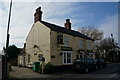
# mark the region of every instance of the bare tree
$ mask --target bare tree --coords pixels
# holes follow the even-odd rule
[[[86,26],[79,28],[78,31],[83,34],[95,40],[95,46],[96,44],[95,48],[96,46],[95,50],[96,48],[95,53],[97,54],[95,54],[97,59],[98,57],[99,59],[100,55],[99,49],[98,45],[100,41],[101,39],[102,41],[103,35],[103,31],[98,29],[97,27],[93,26]]]
[[[104,52],[105,57],[106,55],[107,60],[111,61],[112,58],[112,61],[115,61],[116,54],[115,49],[116,48],[116,44],[114,40],[115,39],[108,37],[110,38],[105,38],[99,42],[98,47],[98,48],[101,54],[103,50]]]
[[[115,43],[111,38],[105,38],[99,42],[99,48],[102,49],[103,49],[107,52],[108,52],[113,49],[114,49],[115,45],[114,47]]]
[[[86,27],[82,27],[78,29],[79,32],[95,40],[96,41],[98,41],[102,39],[103,37],[103,31],[98,29],[99,28],[97,28],[93,26],[84,26]]]

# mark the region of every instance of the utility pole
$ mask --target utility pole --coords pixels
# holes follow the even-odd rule
[[[9,76],[9,63],[7,53],[5,51],[5,55],[1,58],[3,58],[2,61],[2,68],[3,66],[2,73],[2,78],[3,80],[8,78]],[[5,49],[6,51],[9,45],[9,40],[10,36],[9,31],[10,22],[11,14],[12,4],[12,0],[11,0],[10,5],[9,14],[8,21],[7,34],[6,45],[6,49]]]
[[[12,4],[12,0],[11,0],[10,5],[9,15],[8,22],[7,33],[6,46],[6,50],[8,48],[9,44],[9,36],[10,38],[9,30],[10,22],[11,14]]]

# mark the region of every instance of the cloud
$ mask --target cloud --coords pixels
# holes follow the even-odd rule
[[[110,16],[105,17],[102,21],[103,23],[101,25],[100,29],[104,31],[104,37],[111,37],[111,35],[112,33],[115,39],[115,41],[119,42],[118,41],[118,14],[114,14],[116,15]]]
[[[59,26],[64,26],[64,24],[65,20],[68,16],[65,17],[64,15],[69,15],[70,17],[71,12],[75,12],[73,11],[76,10],[71,8],[74,7],[74,4],[70,3],[53,3],[55,2],[51,3],[40,3],[24,2],[25,3],[21,2],[13,2],[12,9],[11,17],[10,28],[10,32],[9,30],[10,36],[10,44],[17,44],[19,47],[23,47],[19,45],[23,44],[25,42],[25,38],[26,38],[31,28],[34,21],[34,16],[33,16],[35,12],[35,9],[40,6],[42,7],[43,15],[43,20],[56,24],[61,25]],[[3,3],[2,8],[0,8],[0,11],[3,13],[0,13],[2,18],[1,26],[0,29],[1,27],[1,31],[0,33],[2,37],[0,37],[1,40],[0,43],[5,43],[6,41],[6,35],[8,16],[9,7],[9,3],[8,2],[4,2],[6,3]],[[2,47],[1,45],[0,47]],[[81,8],[82,10],[82,7]]]
[[[15,2],[118,2],[120,0],[12,0]],[[10,0],[0,0],[3,2],[10,2]]]

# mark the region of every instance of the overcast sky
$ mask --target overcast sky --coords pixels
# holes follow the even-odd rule
[[[93,25],[104,31],[104,37],[110,37],[111,32],[113,34],[116,41],[118,40],[118,3],[116,2],[39,2],[35,1],[37,2],[13,2],[11,17],[10,32],[10,45],[16,45],[16,46],[21,48],[25,42],[25,40],[34,22],[34,17],[35,9],[41,6],[43,13],[43,15],[42,20],[58,25],[63,27],[65,22],[65,19],[69,18],[71,21],[72,25],[72,29],[76,30],[82,26],[86,26]],[[0,18],[2,18],[2,20],[0,22],[0,51],[4,45],[5,47],[6,38],[6,34],[8,18],[9,4],[9,2],[1,2],[0,5]]]

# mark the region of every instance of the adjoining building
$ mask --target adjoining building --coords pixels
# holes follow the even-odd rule
[[[18,64],[17,62],[18,66],[25,66],[25,54],[26,56],[25,51],[26,43],[24,43],[24,47],[20,50],[20,54],[18,54]]]
[[[94,40],[84,35],[79,32],[72,30],[71,29],[71,24],[70,19],[66,19],[65,26],[66,27],[62,27],[45,21],[42,21],[42,14],[41,7],[37,8],[35,13],[34,16],[34,23],[26,39],[25,56],[25,65],[27,66],[31,66],[32,63],[37,61],[41,61],[44,56],[45,60],[45,64],[46,63],[50,62],[51,63],[55,66],[72,65],[74,59],[79,58],[87,58],[85,57],[95,58],[94,47]]]

